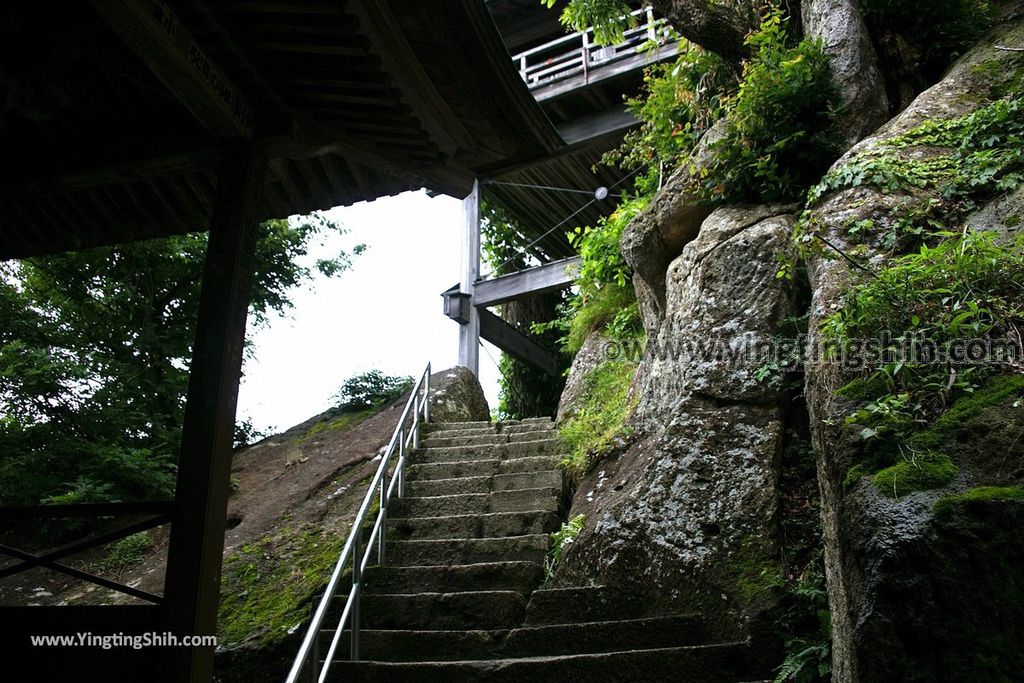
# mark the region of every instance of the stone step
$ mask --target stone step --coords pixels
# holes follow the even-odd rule
[[[643,612],[646,608],[630,594],[619,590],[613,590],[600,586],[544,589],[533,591],[526,615],[524,625],[563,624],[581,622],[594,622],[615,619],[633,619],[654,616]]]
[[[413,497],[445,495],[464,493],[482,493],[544,487],[563,487],[563,474],[555,469],[546,471],[530,472],[502,475],[489,475],[470,477],[459,477],[447,479],[423,479],[409,481],[406,486],[406,495]]]
[[[521,623],[526,604],[526,597],[518,591],[467,591],[463,592],[450,592],[386,594],[365,592],[360,598],[361,626],[368,629],[427,630],[441,630],[456,629],[475,630],[508,629]],[[340,595],[335,597],[334,611],[339,614],[347,599],[348,595]]]
[[[523,512],[535,510],[557,510],[562,492],[561,488],[546,487],[541,488],[471,494],[460,494],[441,496],[415,497],[407,496],[389,506],[389,513],[400,518],[439,517],[453,515],[484,514],[502,512]]]
[[[567,681],[593,681],[640,682],[683,681],[690,683],[730,683],[751,678],[743,653],[745,648],[742,644],[725,643],[721,644],[526,658],[437,662],[336,661],[331,665],[328,681],[341,681],[402,683],[436,681],[455,683],[487,681],[494,683],[563,683]]]
[[[362,630],[360,637],[360,657],[365,660],[398,661],[451,661],[467,659],[494,659],[581,654],[705,644],[700,620],[694,617],[676,617],[585,623],[567,625],[519,628],[493,631],[476,630],[468,631]],[[327,652],[334,631],[323,631],[322,652]],[[346,631],[341,640],[342,652],[347,654],[350,642]]]
[[[458,422],[435,422],[424,425],[430,431],[451,429],[457,430],[483,428],[500,429],[518,425],[553,424],[553,420],[549,417],[541,417],[537,418],[527,418],[519,420],[508,420],[500,422],[482,421]]]
[[[535,432],[542,432],[557,431],[552,423],[543,424],[539,423],[531,424],[502,424],[495,427],[486,427],[463,429],[454,429],[446,428],[423,430],[424,438],[437,436],[446,438],[468,436],[475,436],[493,434],[521,434]]]
[[[361,629],[360,634],[360,659],[396,662],[423,661],[452,661],[491,658],[489,653],[496,653],[507,630],[383,630]],[[350,633],[347,629],[342,634],[335,659],[340,662],[349,658],[350,646]],[[320,652],[326,655],[335,632],[334,628],[320,631]]]
[[[409,481],[429,479],[444,479],[479,476],[488,476],[556,470],[561,458],[553,455],[545,455],[504,460],[495,459],[485,460],[470,460],[455,462],[416,464],[410,464],[406,470]]]
[[[455,592],[461,590],[491,590],[514,591],[529,595],[545,578],[542,563],[531,561],[502,561],[459,565],[413,566],[387,566],[367,568],[366,587],[367,592],[386,593]]]
[[[462,565],[486,562],[523,561],[542,563],[548,549],[549,537],[545,534],[512,537],[460,540],[444,539],[389,541],[386,548],[388,564],[395,566],[417,566]]]
[[[561,519],[554,509],[539,509],[525,512],[501,512],[495,513],[403,518],[389,517],[388,522],[389,538],[400,539],[450,539],[489,538],[530,535],[549,533],[558,529]]]
[[[545,440],[558,438],[558,431],[551,429],[524,431],[523,432],[501,433],[486,433],[478,435],[464,435],[454,436],[447,433],[441,433],[421,439],[421,446],[427,448],[435,448],[465,446],[489,446],[528,441]]]
[[[540,439],[536,440],[481,446],[461,446],[431,447],[421,448],[412,455],[410,463],[418,464],[460,462],[481,459],[511,459],[554,454],[558,452],[560,441],[556,439]]]

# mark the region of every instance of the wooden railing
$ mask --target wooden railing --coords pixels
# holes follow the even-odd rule
[[[667,25],[664,19],[655,19],[651,7],[633,11],[630,16],[637,18],[638,25],[625,31],[624,42],[613,46],[600,46],[595,44],[593,28],[556,39],[545,44],[517,54],[513,58],[519,69],[520,74],[531,90],[582,74],[586,83],[592,71],[636,55],[639,48],[647,42],[668,36],[664,33]]]
[[[153,502],[119,503],[95,503],[6,507],[0,507],[0,524],[23,520],[58,519],[95,519],[121,517],[140,517],[145,518],[120,527],[61,547],[42,554],[35,554],[0,543],[0,553],[21,561],[14,564],[0,568],[0,580],[39,566],[140,599],[157,604],[163,603],[163,597],[149,592],[98,576],[58,561],[67,557],[170,522],[174,503],[170,501]]]

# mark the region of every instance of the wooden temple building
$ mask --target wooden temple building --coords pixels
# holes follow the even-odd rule
[[[642,65],[668,56],[673,48],[638,56],[635,46],[657,28],[644,13],[626,48],[596,48],[586,34],[566,37],[556,14],[535,0],[106,0],[53,4],[13,0],[0,8],[0,259],[22,258],[198,231],[210,231],[174,501],[0,509],[0,524],[33,525],[55,517],[122,517],[126,534],[159,524],[172,525],[164,594],[150,595],[85,573],[64,562],[82,544],[40,555],[0,546],[0,579],[31,567],[44,567],[134,595],[140,604],[128,606],[0,607],[0,632],[9,680],[206,681],[211,679],[213,648],[116,649],[31,647],[29,634],[173,632],[178,635],[215,634],[234,418],[254,254],[254,227],[261,221],[425,188],[466,200],[465,269],[448,311],[464,324],[460,360],[474,369],[479,331],[513,354],[544,366],[546,352],[502,325],[486,306],[568,284],[565,267],[574,254],[557,222],[573,214],[575,224],[588,224],[613,208],[612,202],[536,186],[586,190],[615,186],[624,176],[611,168],[594,173],[592,166],[635,122],[622,106],[622,93],[638,88]],[[479,202],[482,191],[513,214],[531,253],[544,265],[534,271],[479,283]]]

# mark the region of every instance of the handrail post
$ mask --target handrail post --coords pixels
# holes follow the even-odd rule
[[[590,42],[588,33],[589,29],[587,29],[582,32],[582,65],[584,77],[584,83],[589,83],[590,50]]]
[[[378,547],[378,564],[383,566],[385,561],[385,542],[387,515],[387,478],[386,474],[382,478],[380,486],[380,512],[379,510],[380,524],[379,533],[377,541]]]
[[[415,450],[419,448],[419,433],[420,411],[419,398],[417,395],[414,405],[412,432],[412,448]]]
[[[319,661],[320,657],[319,652],[319,633],[313,644],[311,652],[311,659],[309,669],[309,679],[310,683],[318,683],[319,675]]]
[[[430,365],[429,362],[425,373],[424,394],[424,403],[423,407],[424,421],[429,423],[430,419]]]
[[[350,618],[351,624],[350,629],[352,636],[350,641],[349,658],[354,662],[359,662],[359,603],[363,578],[363,562],[359,539],[362,529],[358,529],[352,543],[352,614]]]

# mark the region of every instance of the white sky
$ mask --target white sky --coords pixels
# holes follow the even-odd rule
[[[250,418],[257,429],[279,432],[329,408],[331,396],[349,376],[376,368],[387,374],[418,376],[429,360],[435,371],[451,367],[457,363],[458,325],[443,315],[440,293],[460,280],[461,201],[444,196],[431,198],[421,191],[330,210],[327,215],[350,230],[345,236],[334,237],[310,253],[309,263],[364,242],[368,247],[347,272],[329,279],[317,274],[312,282],[291,293],[294,307],[285,317],[272,319],[267,327],[249,332],[256,355],[246,363],[240,389],[238,418]],[[491,408],[497,408],[498,372],[486,350],[480,350],[481,380]],[[485,342],[485,347],[496,360],[500,352]]]

